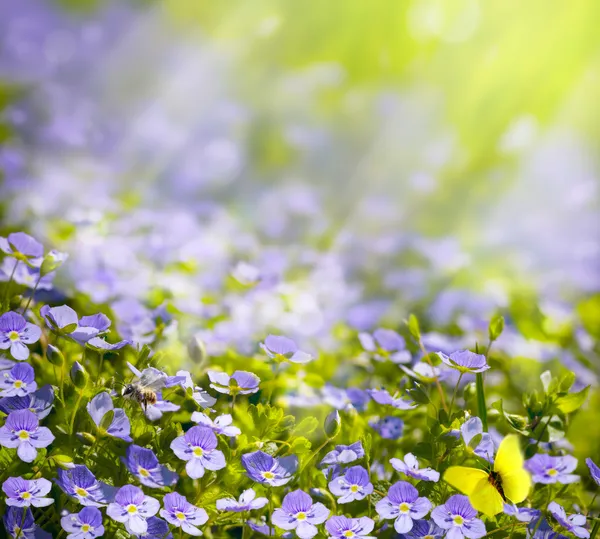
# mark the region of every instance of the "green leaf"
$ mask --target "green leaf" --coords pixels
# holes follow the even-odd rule
[[[565,414],[574,412],[580,408],[585,401],[589,392],[590,385],[578,392],[566,394],[557,398],[554,403],[554,407],[559,411]]]
[[[501,334],[504,328],[504,320],[503,316],[499,315],[495,315],[491,320],[488,329],[489,338],[492,342],[496,340]]]
[[[572,386],[576,379],[576,377],[574,373],[570,371],[568,372],[563,377],[559,383],[559,391],[564,392],[568,392],[569,390]]]
[[[414,314],[410,314],[408,318],[408,328],[410,333],[417,341],[421,341],[421,337],[419,323],[417,318]]]

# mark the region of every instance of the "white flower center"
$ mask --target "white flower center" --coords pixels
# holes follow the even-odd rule
[[[557,475],[558,473],[558,471],[556,469],[552,468],[548,470],[547,473],[550,477],[553,477]]]
[[[464,522],[464,518],[463,517],[459,515],[455,515],[454,517],[453,515],[453,521],[456,526],[462,526]]]
[[[195,447],[194,446],[193,451],[194,456],[198,457],[202,457],[204,453],[203,449],[200,447]]]
[[[402,513],[407,513],[409,512],[411,507],[409,503],[404,502],[399,505],[399,511]]]
[[[77,487],[75,490],[76,494],[80,497],[86,497],[88,496],[88,492],[84,489],[80,487]]]
[[[272,472],[268,471],[262,473],[263,478],[270,480],[274,478],[275,476],[276,475]]]
[[[84,533],[93,531],[93,527],[88,524],[83,524],[81,528],[81,531],[84,532]]]
[[[146,469],[141,467],[138,468],[138,473],[143,477],[148,477],[150,476],[150,472]]]
[[[302,521],[306,520],[307,516],[305,512],[300,512],[296,514],[296,519],[300,521]]]
[[[350,487],[350,491],[353,493],[355,493],[359,491],[360,490],[360,486],[358,485],[351,485]]]
[[[176,518],[181,521],[184,521],[185,519],[186,518],[184,513],[180,511],[176,513],[175,514]]]
[[[19,333],[15,331],[10,331],[12,332],[9,332],[8,336],[11,341],[18,341],[19,339]]]
[[[20,432],[19,430],[18,437],[22,440],[28,440],[30,436],[29,432],[25,430],[21,430]]]
[[[133,514],[137,513],[138,510],[136,505],[132,504],[129,504],[126,509],[127,512],[131,514]]]

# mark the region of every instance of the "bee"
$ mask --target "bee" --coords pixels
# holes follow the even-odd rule
[[[165,387],[167,376],[162,372],[154,368],[150,367],[143,370],[139,376],[139,379],[131,382],[123,387],[122,396],[127,399],[135,400],[142,406],[145,412],[149,406],[156,404],[158,398],[156,392]]]

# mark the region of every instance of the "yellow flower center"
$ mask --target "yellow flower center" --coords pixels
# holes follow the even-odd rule
[[[138,469],[139,474],[143,477],[148,477],[150,476],[150,472],[147,469],[140,467]]]
[[[198,457],[201,457],[203,454],[203,449],[200,447],[195,447],[193,450],[193,454]]]
[[[18,332],[14,331],[10,331],[12,332],[9,332],[8,336],[11,341],[15,341],[19,340],[19,336]]]
[[[558,473],[558,471],[556,469],[552,468],[547,471],[547,474],[552,477],[556,476]]]
[[[359,491],[359,486],[357,485],[351,485],[350,490],[353,493],[355,493]]]
[[[407,512],[410,510],[410,506],[409,504],[404,502],[405,503],[401,503],[399,507],[400,512],[406,513]]]
[[[453,518],[453,522],[458,526],[461,526],[464,522],[464,521],[463,517],[459,515],[455,515]]]
[[[297,520],[302,521],[306,519],[307,518],[306,513],[302,512],[298,512],[300,513],[297,513],[296,518]]]
[[[353,531],[349,530],[343,532],[343,536],[349,538],[353,537],[355,535]]]
[[[24,492],[21,494],[21,498],[24,500],[27,500],[31,498],[31,493],[29,492]]]
[[[83,524],[81,528],[81,531],[85,533],[86,532],[88,532],[92,530],[92,527],[88,524]]]
[[[127,512],[131,514],[133,514],[137,512],[137,506],[133,504],[131,504],[127,506]]]
[[[81,497],[87,497],[88,493],[86,490],[80,487],[77,487],[75,490],[76,494]]]
[[[180,511],[175,514],[176,518],[181,521],[185,520],[185,518],[186,518],[184,513]]]
[[[22,387],[23,383],[21,380],[16,380],[13,385],[14,387],[18,389]]]
[[[28,431],[22,430],[21,430],[18,435],[19,438],[23,440],[28,440],[30,436]]]
[[[427,535],[422,538],[424,539],[435,539],[433,535]]]
[[[263,472],[263,477],[268,480],[273,479],[275,476],[273,472],[267,471],[268,472]]]

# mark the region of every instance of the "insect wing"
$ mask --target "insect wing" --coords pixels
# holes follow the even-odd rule
[[[140,379],[138,383],[142,389],[150,389],[155,391],[160,389],[164,387],[167,379],[167,375],[161,371],[157,369],[151,367],[145,369],[142,372]]]

